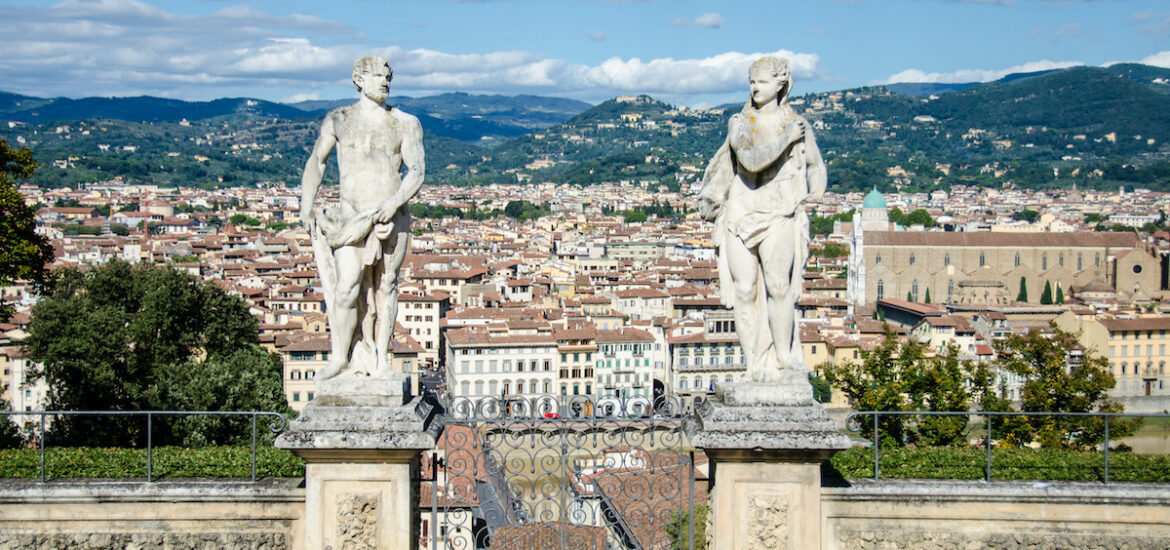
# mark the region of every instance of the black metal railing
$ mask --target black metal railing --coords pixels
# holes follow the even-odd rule
[[[1083,412],[1027,412],[1005,411],[861,411],[850,414],[846,419],[845,425],[847,430],[857,432],[862,430],[864,424],[872,422],[872,430],[873,466],[873,480],[880,479],[880,463],[882,443],[881,417],[923,417],[936,416],[967,417],[966,425],[973,425],[970,419],[974,417],[983,417],[986,431],[982,443],[986,450],[986,458],[984,466],[984,481],[990,482],[992,478],[992,455],[995,444],[993,437],[993,421],[997,418],[1057,418],[1068,417],[1092,419],[1100,419],[1103,423],[1103,440],[1101,444],[1103,459],[1102,483],[1109,484],[1110,452],[1110,426],[1113,419],[1130,418],[1170,418],[1169,413],[1123,413]]]
[[[274,435],[283,431],[287,425],[287,419],[281,413],[260,411],[165,411],[161,410],[141,411],[76,411],[60,410],[58,411],[0,411],[0,417],[21,417],[34,416],[39,417],[39,428],[36,432],[36,445],[39,450],[39,478],[42,482],[47,480],[45,463],[47,431],[48,425],[46,419],[50,417],[77,416],[142,417],[145,423],[146,453],[146,477],[148,482],[153,481],[153,442],[154,422],[156,417],[210,416],[250,417],[251,480],[256,481],[258,417],[270,417],[271,421],[268,428]]]

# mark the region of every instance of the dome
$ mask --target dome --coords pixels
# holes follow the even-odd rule
[[[862,209],[879,209],[883,210],[887,209],[887,202],[882,194],[877,191],[875,187],[871,192],[867,194],[863,202]]]

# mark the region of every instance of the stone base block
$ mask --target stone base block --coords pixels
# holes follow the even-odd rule
[[[316,381],[315,404],[324,405],[368,406],[378,407],[403,405],[407,394],[404,389],[408,377],[401,373],[395,373],[385,377],[376,377],[347,374],[328,379]]]
[[[692,444],[709,452],[763,452],[784,451],[773,458],[780,460],[822,460],[834,453],[849,447],[850,443],[822,406],[811,399],[811,387],[806,401],[800,388],[792,385],[753,383],[723,385],[716,393],[714,397],[702,405],[684,427],[691,439]]]
[[[318,454],[335,450],[378,450],[387,451],[432,449],[442,428],[442,422],[437,420],[439,408],[435,402],[419,397],[404,405],[386,406],[370,406],[330,404],[328,400],[317,399],[306,406],[285,432],[278,437],[275,444],[278,448],[290,449],[303,457],[310,453]]]
[[[710,510],[707,529],[708,545],[709,550],[735,550],[748,549],[764,550],[821,549],[821,533],[820,471],[818,463],[786,463],[730,462],[717,464],[717,479],[710,496]]]
[[[405,550],[413,547],[412,541],[417,540],[414,527],[417,522],[416,499],[411,490],[413,462],[383,463],[310,463],[306,467],[306,548],[368,550],[386,549]]]

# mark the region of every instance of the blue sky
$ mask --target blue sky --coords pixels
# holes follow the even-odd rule
[[[415,0],[409,1],[191,0],[0,0],[0,90],[40,96],[121,96],[146,94],[188,99],[245,96],[274,100],[353,97],[348,75],[354,58],[367,54],[386,55],[396,71],[391,94],[415,96],[451,92],[553,95],[597,102],[624,93],[646,93],[674,103],[699,106],[739,100],[746,95],[746,72],[751,60],[763,54],[781,54],[791,58],[798,94],[896,81],[964,82],[992,80],[1010,72],[1134,61],[1170,67],[1170,3],[1165,0],[808,0],[801,2],[651,0]]]

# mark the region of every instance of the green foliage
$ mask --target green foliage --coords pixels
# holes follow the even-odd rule
[[[811,386],[812,386],[814,398],[818,403],[828,403],[831,399],[831,386],[827,381],[816,373],[810,371],[809,376],[809,381]]]
[[[1064,295],[1063,290],[1058,282],[1056,289],[1054,304],[1060,305],[1065,303],[1065,299]]]
[[[846,245],[835,243],[826,243],[820,248],[810,248],[811,255],[823,257],[832,258],[848,256],[849,252],[849,247]]]
[[[1104,480],[1104,454],[1098,451],[1058,449],[998,448],[993,451],[992,464],[992,477],[998,480],[1099,481]],[[882,447],[880,477],[900,479],[983,479],[985,473],[986,449],[979,447]],[[1110,454],[1109,481],[1170,483],[1170,455],[1158,455],[1117,452]],[[873,478],[873,448],[854,447],[832,456],[831,465],[846,478]]]
[[[258,325],[241,299],[168,266],[113,262],[83,272],[75,269],[61,270],[33,311],[26,346],[32,360],[42,366],[36,375],[49,385],[47,408],[66,410],[174,410],[178,409],[287,411],[283,397],[269,391],[280,384],[279,364],[258,348]],[[137,419],[74,417],[57,419],[49,436],[58,445],[127,445],[144,440],[144,427]],[[164,445],[196,436],[192,430],[160,430],[154,441]],[[227,443],[213,432],[204,438],[211,443]],[[199,392],[208,393],[200,400],[188,396]]]
[[[889,212],[888,216],[890,222],[896,223],[904,226],[921,225],[928,227],[934,227],[939,225],[929,213],[926,209],[917,209],[908,214],[904,214],[901,210],[895,207]]]
[[[1072,352],[1079,348],[1074,335],[1054,328],[1054,333],[1050,337],[1034,330],[1023,336],[1014,334],[996,343],[998,368],[1022,377],[1021,410],[1028,412],[1123,412],[1124,406],[1107,400],[1107,392],[1115,385],[1115,380],[1108,370],[1108,360],[1086,349],[1078,364],[1071,363]],[[1004,421],[1005,444],[1019,446],[1036,440],[1046,447],[1086,447],[1098,444],[1103,440],[1104,420],[1079,417],[1010,417]],[[1110,438],[1120,438],[1133,433],[1141,426],[1141,418],[1110,422]],[[1006,410],[1003,406],[988,410]]]
[[[625,223],[641,223],[647,221],[648,217],[646,213],[642,211],[638,211],[622,211],[621,214]]]
[[[1087,224],[1098,224],[1105,221],[1105,217],[1098,213],[1089,213],[1084,216],[1084,222]]]
[[[53,249],[47,238],[36,233],[35,211],[25,204],[24,196],[17,189],[16,180],[31,177],[37,165],[33,158],[31,149],[26,148],[10,149],[6,140],[0,138],[0,286],[7,286],[19,280],[32,282],[38,286],[42,285],[48,276],[45,266],[53,261]],[[10,306],[0,303],[0,321],[6,320],[13,312]]]
[[[1039,217],[1040,213],[1037,211],[1029,209],[1026,209],[1016,212],[1011,215],[1011,219],[1018,221],[1024,221],[1028,223],[1034,223]]]
[[[822,364],[816,369],[833,387],[843,392],[858,411],[966,411],[972,402],[982,402],[991,392],[992,375],[985,367],[958,359],[958,350],[949,347],[943,356],[927,357],[923,346],[914,342],[900,343],[893,331],[887,331],[884,343],[864,355],[861,363]],[[960,417],[928,416],[918,419],[901,416],[889,416],[881,418],[880,431],[883,438],[895,443],[902,442],[932,445],[949,445],[961,442],[964,420]],[[863,418],[863,437],[872,438],[873,420]]]
[[[924,303],[929,304],[933,303],[932,302],[930,290],[928,287],[925,291],[925,294]]]
[[[1040,300],[1040,304],[1045,305],[1053,305],[1053,294],[1051,285],[1050,281],[1045,280],[1045,283]]]
[[[847,222],[852,220],[854,212],[854,208],[847,211],[831,215],[826,217],[822,217],[815,214],[811,216],[810,223],[810,235],[828,235],[832,232],[834,224],[838,221]]]
[[[528,220],[535,219],[549,215],[552,213],[551,209],[548,204],[537,205],[525,200],[514,200],[508,202],[502,212],[508,217],[519,220]]]
[[[282,231],[290,226],[290,224],[285,222],[273,222],[265,225],[266,229],[276,232]]]
[[[153,448],[151,475],[155,478],[238,478],[251,477],[251,450],[249,446],[192,448],[163,446]],[[46,449],[45,469],[47,478],[146,478],[146,450],[142,448],[57,447]],[[300,477],[304,475],[304,463],[289,451],[259,444],[256,450],[256,478]],[[39,478],[39,460],[38,449],[0,450],[0,478]],[[259,429],[266,430],[262,424]]]
[[[698,504],[693,506],[693,516],[685,510],[674,511],[668,522],[663,528],[670,538],[669,550],[707,550],[706,528],[709,509],[708,505]],[[691,531],[693,525],[693,548],[691,544]]]
[[[1026,303],[1028,300],[1028,296],[1025,276],[1021,276],[1019,284],[1019,291],[1016,298],[1016,302]]]
[[[244,223],[247,218],[247,216],[243,214],[236,213],[229,217],[229,222],[234,225],[239,225]]]

